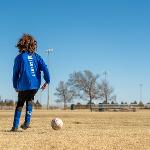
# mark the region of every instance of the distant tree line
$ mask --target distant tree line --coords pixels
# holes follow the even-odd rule
[[[13,100],[6,99],[4,100],[0,100],[0,106],[14,106],[15,104]]]
[[[110,101],[116,102],[116,95],[112,94],[114,93],[114,88],[109,84],[108,80],[104,79],[99,80],[100,76],[99,74],[94,74],[90,71],[88,70],[86,70],[82,72],[81,71],[75,72],[69,75],[69,79],[65,82],[66,81],[60,81],[57,88],[56,87],[56,91],[55,95],[59,98],[55,101],[58,102],[63,102],[64,104],[64,110],[67,106],[67,103],[72,101],[74,99],[86,100],[90,106],[90,110],[92,111],[92,105],[94,100],[98,100],[107,103],[112,102]]]
[[[36,102],[33,102],[33,107],[36,109],[41,109],[42,108],[42,104],[37,100]]]
[[[15,106],[17,102],[16,102],[13,100],[6,99],[4,100],[1,99],[0,102],[0,106]],[[34,108],[36,108],[37,109],[42,107],[42,104],[37,100],[38,101],[34,102],[33,103]]]

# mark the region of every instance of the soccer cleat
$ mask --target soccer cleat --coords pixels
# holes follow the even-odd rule
[[[9,131],[12,132],[17,132],[18,130],[18,128],[12,127],[13,128]]]
[[[20,127],[24,130],[28,129],[29,128],[30,128],[29,124],[23,123]]]

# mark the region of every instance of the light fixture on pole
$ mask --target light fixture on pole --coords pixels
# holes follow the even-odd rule
[[[44,51],[47,53],[48,57],[48,70],[50,67],[50,53],[54,51],[52,48],[50,48]],[[48,89],[47,100],[47,109],[49,109],[50,101],[50,85],[48,85]]]

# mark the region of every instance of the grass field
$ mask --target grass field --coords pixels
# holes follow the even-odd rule
[[[0,150],[150,150],[150,111],[124,112],[100,112],[78,111],[70,111],[54,110],[50,111],[42,110],[40,111],[34,110],[32,119],[31,128],[24,131],[19,129],[20,132],[13,133],[8,131],[11,129],[12,125],[14,111],[0,111]],[[64,126],[62,130],[56,131],[51,128],[50,124],[50,120],[56,116],[61,118],[64,122]],[[24,112],[22,114],[21,123],[23,122]]]

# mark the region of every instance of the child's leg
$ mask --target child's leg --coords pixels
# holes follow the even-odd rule
[[[24,96],[23,92],[19,92],[18,95],[18,100],[14,115],[13,128],[16,129],[18,128],[20,120],[20,118],[22,110],[25,100],[24,101]]]
[[[25,119],[25,123],[28,127],[29,126],[32,114],[32,100],[28,101],[26,101],[26,110]]]
[[[28,93],[28,98],[26,100],[26,111],[24,124],[20,126],[24,129],[27,129],[29,127],[31,119],[32,113],[32,102],[34,99],[35,93],[36,95],[37,90],[30,90]]]

